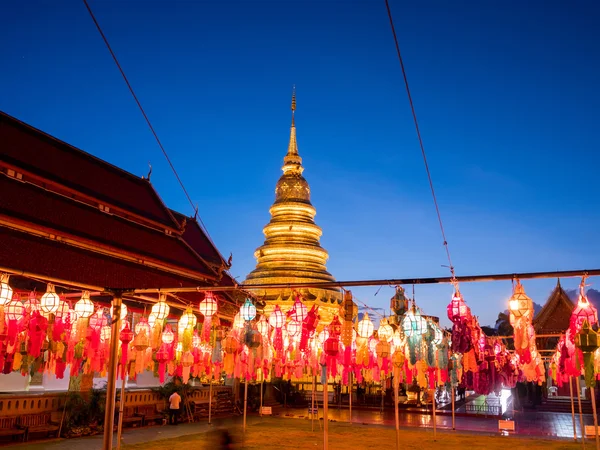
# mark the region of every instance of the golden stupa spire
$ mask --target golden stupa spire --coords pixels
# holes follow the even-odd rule
[[[275,191],[275,203],[270,207],[271,221],[264,227],[265,243],[254,252],[257,262],[256,268],[247,276],[244,285],[258,285],[266,283],[284,284],[298,282],[312,282],[335,281],[334,277],[326,270],[327,252],[320,244],[321,229],[314,221],[316,211],[310,200],[310,188],[303,174],[302,160],[298,153],[295,123],[296,97],[294,88],[291,105],[292,116],[290,140],[282,169],[283,173],[277,183]],[[341,292],[337,289],[310,289],[301,289],[301,295],[305,300],[317,302],[321,307],[320,312],[325,323],[331,315],[337,313],[338,306],[341,301]],[[293,305],[283,300],[291,295],[291,291],[267,290],[264,297],[267,303],[266,314],[277,304],[285,311]],[[260,289],[261,294],[266,289]]]

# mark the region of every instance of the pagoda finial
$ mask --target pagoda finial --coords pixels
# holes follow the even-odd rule
[[[292,163],[297,165],[301,165],[301,160],[298,154],[298,151],[296,137],[295,121],[294,116],[296,108],[296,101],[295,86],[294,84],[293,89],[291,104],[292,117],[291,124],[290,139],[288,147],[288,151],[286,157],[284,160],[285,164]]]

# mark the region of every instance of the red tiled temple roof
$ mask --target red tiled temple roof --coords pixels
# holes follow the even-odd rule
[[[111,204],[170,227],[176,227],[174,219],[162,202],[149,182],[112,165],[28,125],[0,111],[0,141],[1,145],[0,160],[58,183],[106,203]]]
[[[199,273],[214,275],[206,265],[177,237],[169,236],[164,233],[106,213],[85,204],[73,201],[63,196],[46,191],[34,185],[13,180],[5,176],[0,176],[0,213],[22,221],[51,229],[57,233],[64,233],[108,246],[117,251],[125,251],[162,261],[169,264],[193,270]]]

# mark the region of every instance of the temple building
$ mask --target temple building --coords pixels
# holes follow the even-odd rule
[[[316,210],[310,201],[310,187],[303,175],[304,168],[298,150],[294,117],[296,101],[294,92],[291,106],[292,114],[290,138],[287,152],[282,169],[283,173],[276,184],[274,204],[270,207],[271,221],[262,229],[267,240],[255,251],[256,267],[247,277],[244,284],[249,285],[326,282],[336,281],[328,271],[325,264],[328,258],[328,252],[320,245],[321,229],[314,221]],[[293,305],[297,293],[309,308],[314,303],[319,304],[319,312],[322,322],[328,323],[334,314],[338,312],[342,297],[339,288],[318,289],[308,287],[293,293],[290,289],[255,289],[254,294],[265,303],[264,313],[269,314],[278,304],[284,312]]]

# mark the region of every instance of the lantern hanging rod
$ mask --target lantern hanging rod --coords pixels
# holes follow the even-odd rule
[[[535,335],[535,338],[547,338],[560,337],[564,335],[562,334],[538,334],[540,335]],[[514,339],[514,336],[512,335],[510,336],[488,336],[490,337],[502,339]]]
[[[371,280],[324,282],[308,283],[269,284],[251,285],[242,284],[231,286],[193,287],[187,287],[152,289],[134,289],[134,293],[182,292],[228,291],[244,290],[256,293],[264,289],[287,289],[291,290],[305,288],[341,288],[365,286],[373,286],[390,285],[388,286],[419,284],[449,284],[455,281],[459,283],[512,280],[516,278],[523,279],[564,278],[587,276],[600,276],[600,268],[590,270],[579,270],[499,274],[485,275],[459,276],[454,278],[450,277],[399,279],[387,279]]]

